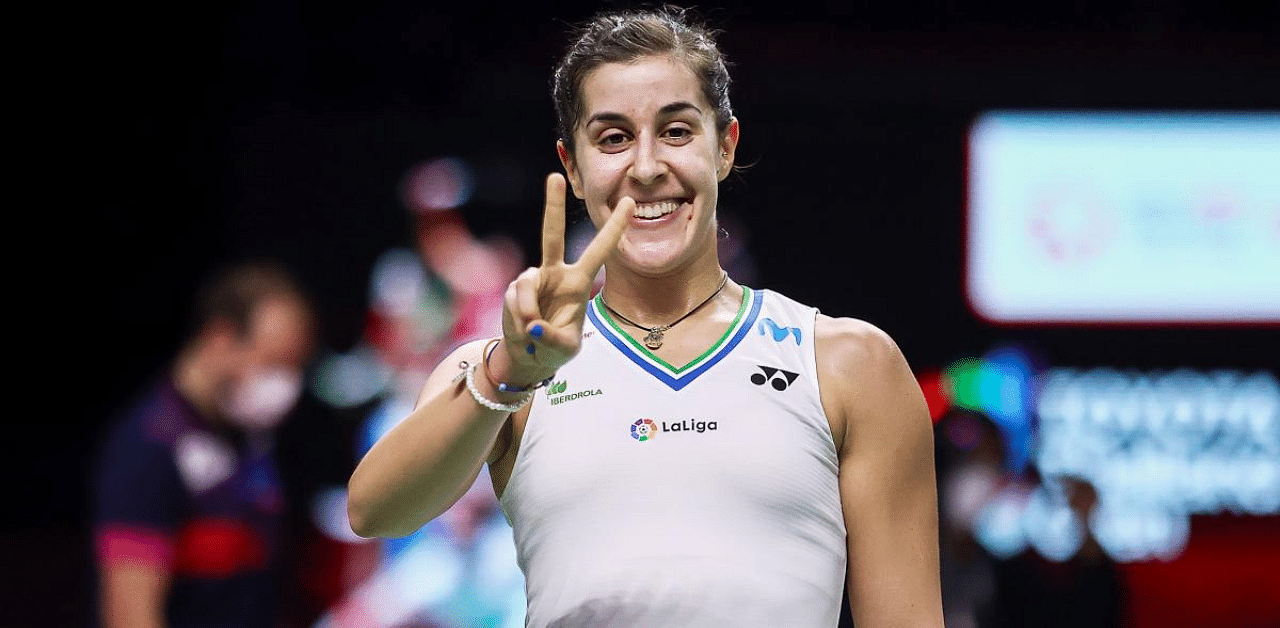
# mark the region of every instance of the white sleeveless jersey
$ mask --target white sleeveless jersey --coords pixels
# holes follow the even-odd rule
[[[838,458],[818,392],[813,330],[817,311],[773,292],[746,290],[735,322],[712,349],[679,369],[657,358],[617,328],[597,299],[590,302],[581,351],[535,399],[501,503],[513,528],[520,566],[526,575],[528,627],[709,627],[830,628],[838,624],[846,564],[845,530],[837,481]]]

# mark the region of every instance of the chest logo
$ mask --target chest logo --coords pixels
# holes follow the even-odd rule
[[[201,493],[213,488],[232,477],[237,468],[237,456],[232,447],[220,439],[200,431],[192,431],[182,435],[177,442],[175,451],[178,470],[183,482],[192,493]]]
[[[794,336],[796,345],[801,345],[801,329],[794,327],[780,326],[770,318],[766,318],[757,325],[758,335],[765,335],[767,330],[775,342],[783,342],[790,335]]]
[[[631,437],[639,441],[643,442],[651,440],[660,432],[660,428],[653,420],[645,418],[646,419],[639,419],[632,423],[630,429]]]
[[[653,440],[659,433],[694,433],[701,434],[706,432],[718,430],[718,421],[704,421],[693,419],[684,419],[676,421],[656,421],[646,418],[635,420],[630,426],[630,433],[632,438],[641,442]]]
[[[750,379],[752,383],[758,386],[762,386],[767,383],[773,388],[778,391],[785,391],[799,376],[799,374],[781,369],[761,365],[757,365],[761,372],[753,374]]]
[[[569,393],[566,394],[568,384],[567,380],[562,380],[558,381],[554,381],[545,388],[547,397],[552,406],[577,400],[587,396],[603,395],[602,389],[586,389]]]

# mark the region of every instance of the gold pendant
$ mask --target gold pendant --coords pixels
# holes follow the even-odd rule
[[[656,350],[660,348],[664,341],[664,328],[656,328],[649,331],[644,340],[645,346],[652,350]]]

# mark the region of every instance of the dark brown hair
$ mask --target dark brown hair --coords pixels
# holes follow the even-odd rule
[[[295,302],[309,318],[312,314],[311,300],[298,281],[284,266],[274,261],[254,260],[231,265],[221,268],[203,284],[196,296],[191,323],[191,333],[196,333],[211,323],[219,320],[229,322],[239,335],[248,336],[254,315],[261,304],[271,299],[285,299]]]
[[[692,20],[689,10],[668,5],[656,10],[607,12],[598,14],[577,28],[575,39],[555,69],[552,90],[558,121],[560,137],[571,154],[574,149],[573,134],[583,114],[581,87],[587,75],[599,66],[609,63],[628,63],[645,56],[668,55],[686,65],[698,79],[707,102],[714,108],[717,131],[723,135],[731,120],[732,112],[729,97],[730,78],[725,59],[714,39],[718,33]]]

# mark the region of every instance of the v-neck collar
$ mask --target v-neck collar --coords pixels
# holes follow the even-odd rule
[[[721,337],[705,352],[681,367],[675,367],[656,355],[621,329],[609,314],[603,303],[600,294],[591,300],[587,313],[593,324],[624,356],[662,382],[678,392],[724,357],[748,334],[761,308],[764,294],[743,286],[743,298],[734,320]]]

